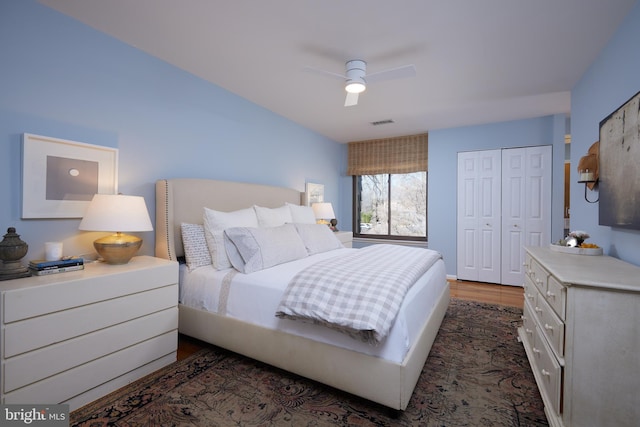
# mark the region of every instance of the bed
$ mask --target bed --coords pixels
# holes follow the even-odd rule
[[[402,309],[407,311],[410,318],[421,317],[420,322],[397,320],[383,346],[372,346],[320,325],[314,325],[293,320],[275,318],[275,311],[271,309],[246,311],[266,311],[267,320],[261,322],[242,319],[239,313],[242,309],[237,302],[228,302],[231,315],[225,310],[211,310],[200,295],[193,298],[193,289],[202,288],[206,280],[199,276],[218,276],[216,287],[225,287],[223,272],[217,272],[211,267],[200,267],[190,272],[181,264],[181,298],[179,306],[179,332],[184,334],[241,354],[375,402],[396,410],[404,410],[407,406],[448,306],[450,294],[443,262],[440,258],[420,279],[423,284],[411,288],[406,296],[413,295],[411,302],[403,302]],[[300,205],[303,194],[293,189],[254,184],[203,179],[180,178],[157,180],[156,185],[156,232],[155,255],[164,259],[180,260],[185,254],[181,233],[182,224],[202,224],[204,208],[227,212],[236,211],[255,206],[275,209],[287,204]],[[267,302],[275,298],[273,289],[266,291],[259,288],[243,288],[242,280],[249,276],[258,277],[267,282],[273,279],[274,272],[282,270],[293,276],[298,263],[305,266],[312,262],[310,257],[284,264],[249,275],[233,274],[232,292],[257,295],[262,307],[269,307]],[[351,253],[359,249],[337,249],[312,256],[322,258]],[[410,323],[410,337],[393,333]]]

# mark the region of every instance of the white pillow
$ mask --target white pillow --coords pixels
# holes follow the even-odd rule
[[[269,208],[257,206],[254,206],[259,226],[262,227],[276,227],[284,224],[293,222],[291,212],[287,205],[284,205],[278,208]]]
[[[314,212],[311,207],[307,206],[303,206],[287,203],[287,205],[290,209],[293,223],[298,223],[315,224],[317,223]]]
[[[191,271],[195,268],[212,264],[212,259],[206,242],[204,226],[200,224],[195,224],[181,223],[181,232],[187,268]]]
[[[256,214],[253,207],[230,212],[223,212],[210,209],[205,207],[203,217],[205,236],[208,247],[212,260],[213,267],[219,270],[231,268],[232,266],[225,251],[223,233],[225,229],[235,227],[257,227],[258,225]]]
[[[234,268],[243,273],[248,274],[283,263],[307,257],[307,251],[295,227],[291,224],[286,224],[278,227],[257,228],[245,227],[228,228],[224,232],[225,246],[230,260]]]
[[[296,223],[295,226],[306,248],[307,252],[311,255],[336,249],[345,248],[339,240],[333,231],[326,224],[300,224]]]

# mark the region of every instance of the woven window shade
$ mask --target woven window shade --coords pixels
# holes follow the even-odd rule
[[[348,160],[347,175],[364,175],[410,173],[421,171],[427,171],[428,157],[428,134],[417,135],[353,142],[348,143]]]

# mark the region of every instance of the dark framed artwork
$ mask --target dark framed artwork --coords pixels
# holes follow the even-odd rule
[[[22,154],[23,158],[22,179],[23,199],[22,218],[81,218],[94,194],[115,194],[117,190],[117,162],[118,150],[113,148],[31,134],[23,134]]]
[[[600,127],[599,208],[599,225],[640,230],[640,92],[638,92],[618,109],[600,122]]]

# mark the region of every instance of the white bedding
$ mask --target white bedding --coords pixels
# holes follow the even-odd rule
[[[292,277],[300,270],[320,260],[347,254],[357,250],[344,248],[318,254],[248,274],[243,274],[231,269],[217,271],[210,265],[197,268],[190,272],[185,266],[181,266],[180,279],[180,303],[194,308],[227,315],[251,323],[320,341],[399,363],[403,361],[421,327],[433,308],[436,300],[446,286],[443,261],[439,260],[408,292],[388,337],[378,347],[355,340],[347,335],[325,327],[276,317],[275,313],[285,290]],[[228,298],[221,298],[222,289],[228,290]],[[231,280],[228,285],[223,285],[225,277]]]

